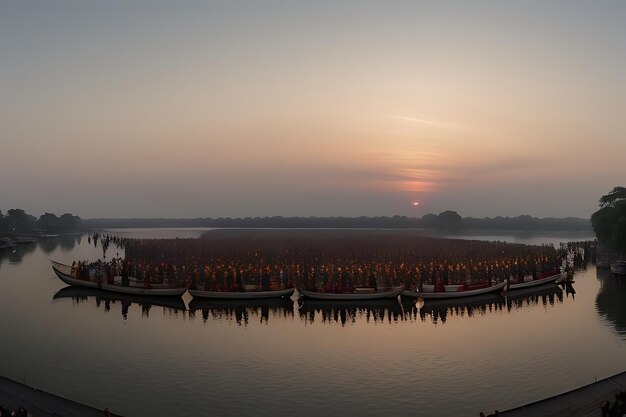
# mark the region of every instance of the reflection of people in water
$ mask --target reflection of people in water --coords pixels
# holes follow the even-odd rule
[[[205,323],[211,318],[218,320],[234,320],[239,325],[248,326],[253,317],[258,317],[258,323],[263,324],[268,324],[271,316],[284,318],[293,316],[293,302],[289,299],[280,299],[276,300],[268,300],[248,303],[244,302],[225,302],[204,300],[191,302],[189,308],[189,313],[190,317],[194,317],[197,311],[201,312],[202,319]]]

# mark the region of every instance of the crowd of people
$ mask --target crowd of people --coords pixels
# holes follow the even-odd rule
[[[530,276],[538,278],[557,273],[562,266],[563,252],[547,245],[540,246],[471,240],[433,238],[416,235],[375,231],[325,231],[302,232],[262,231],[245,234],[225,234],[207,239],[169,239],[149,240],[127,239],[99,233],[88,238],[96,244],[99,240],[104,248],[112,243],[125,249],[125,259],[118,258],[94,263],[79,263],[75,265],[81,278],[113,281],[113,277],[120,276],[126,286],[132,277],[148,286],[157,283],[213,291],[238,291],[250,289],[276,290],[293,286],[324,292],[352,292],[356,287],[385,288],[401,285],[411,289],[418,289],[424,285],[434,285],[436,290],[446,285],[462,285],[466,286],[487,285],[508,280],[516,282]]]
[[[615,398],[613,402],[609,401],[602,401],[601,406],[602,417],[622,417],[626,415],[626,391],[617,390],[614,394]]]
[[[25,408],[23,406],[18,409],[13,411],[9,411],[8,409],[1,405],[0,406],[0,417],[27,417],[29,414]]]

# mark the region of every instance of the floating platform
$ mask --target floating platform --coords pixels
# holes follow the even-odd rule
[[[99,410],[92,407],[57,396],[20,383],[4,377],[0,377],[0,403],[10,411],[17,411],[19,407],[23,407],[28,411],[29,416],[38,417],[100,417],[105,416],[104,410]],[[117,416],[111,413],[110,416]]]
[[[626,371],[618,374],[598,381],[562,394],[551,397],[519,407],[499,413],[498,416],[505,417],[527,417],[532,416],[545,417],[573,417],[584,416],[597,417],[601,416],[601,401],[606,400],[612,403],[615,401],[615,393],[617,390],[626,391]]]

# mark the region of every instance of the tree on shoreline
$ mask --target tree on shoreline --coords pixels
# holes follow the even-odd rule
[[[66,213],[59,217],[51,213],[44,213],[39,219],[27,213],[22,209],[9,209],[5,215],[0,211],[0,233],[11,234],[27,234],[35,232],[37,229],[43,231],[50,233],[59,233],[73,231],[79,229],[81,225],[81,218],[70,213]]]
[[[591,219],[592,225],[599,241],[607,244],[616,249],[626,249],[626,187],[615,187],[611,192],[601,197],[599,201],[600,209],[591,215]]]

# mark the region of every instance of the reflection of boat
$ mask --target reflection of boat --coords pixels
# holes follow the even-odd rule
[[[342,300],[370,300],[396,298],[404,290],[404,286],[398,286],[386,291],[377,292],[372,289],[362,290],[363,291],[358,290],[352,293],[327,293],[314,291],[302,290],[301,292],[304,297],[313,299],[324,300],[335,300],[333,301]]]
[[[38,237],[26,236],[17,236],[13,238],[13,241],[17,244],[27,244],[34,243],[38,241]]]
[[[409,317],[420,318],[423,322],[428,317],[435,323],[440,321],[444,324],[447,320],[448,316],[465,316],[472,317],[476,314],[484,314],[489,311],[498,311],[504,308],[506,303],[505,298],[498,293],[490,293],[466,298],[440,299],[430,299],[414,301],[407,305],[405,304],[405,311]]]
[[[446,291],[437,292],[433,291],[414,291],[406,290],[402,292],[402,296],[427,299],[449,299],[473,297],[479,295],[491,293],[495,293],[501,291],[506,287],[507,283],[503,282],[492,286],[468,290]]]
[[[515,284],[509,284],[508,290],[513,291],[518,290],[524,288],[539,286],[547,284],[552,283],[558,282],[565,279],[566,275],[562,273],[552,275],[544,278],[532,280]]]
[[[523,299],[529,297],[541,296],[548,295],[557,295],[562,293],[562,289],[558,286],[552,285],[549,283],[541,286],[525,288],[526,289],[520,289],[514,292],[507,293],[507,300],[514,300]]]
[[[147,304],[179,310],[185,310],[185,304],[182,298],[150,296],[136,296],[129,294],[116,293],[96,288],[92,288],[72,286],[68,286],[58,291],[53,298],[55,300],[66,298],[80,298],[93,297],[100,300],[109,301],[121,301],[122,304],[129,305],[133,303],[143,305]]]
[[[489,293],[466,298],[431,299],[425,299],[422,308],[428,310],[432,309],[453,308],[465,308],[469,309],[494,304],[502,303],[506,300],[500,293]]]
[[[399,309],[400,305],[396,299],[391,299],[367,300],[340,300],[336,301],[324,300],[305,300],[300,303],[300,310],[325,310],[342,309],[346,308],[349,309],[353,308],[364,309],[379,309],[384,308],[395,309]]]
[[[429,318],[434,322],[446,322],[449,316],[466,316],[471,317],[476,314],[484,314],[493,311],[499,311],[506,307],[509,311],[513,308],[520,308],[537,304],[541,302],[553,305],[556,300],[561,302],[563,298],[563,291],[559,286],[548,284],[540,287],[531,287],[518,290],[513,293],[508,293],[504,296],[497,293],[485,294],[468,298],[456,299],[428,299],[409,304],[404,304],[407,314],[415,317],[419,316],[422,320]]]
[[[211,317],[220,320],[234,318],[236,322],[240,324],[244,323],[247,325],[251,317],[260,317],[261,322],[270,320],[270,312],[272,316],[292,316],[294,311],[294,305],[292,299],[288,298],[277,298],[258,299],[202,299],[194,298],[189,304],[189,309],[190,315],[195,315],[196,311],[200,311],[204,322]]]
[[[190,301],[189,306],[190,313],[198,310],[224,310],[245,308],[254,309],[258,308],[283,309],[293,309],[293,301],[289,298],[275,298],[257,299],[234,299],[230,300],[226,299],[201,299],[195,298]]]
[[[120,293],[138,295],[165,296],[180,296],[188,289],[185,287],[170,288],[169,286],[161,284],[152,284],[150,288],[145,288],[141,282],[135,280],[131,280],[131,285],[126,286],[122,285],[101,283],[94,281],[79,279],[76,275],[76,270],[70,266],[62,264],[57,262],[51,261],[53,270],[62,281],[69,285],[93,288],[100,288],[104,290]]]
[[[294,293],[295,289],[294,287],[282,290],[260,291],[215,291],[189,290],[189,293],[195,298],[225,299],[264,299],[284,297],[289,297]]]
[[[626,261],[617,261],[610,264],[610,269],[611,273],[618,275],[626,275]]]
[[[314,322],[319,315],[322,322],[340,322],[344,324],[349,321],[354,322],[357,316],[363,316],[374,321],[395,320],[402,319],[404,312],[402,306],[397,299],[386,298],[388,299],[362,300],[316,300],[306,299],[299,304],[299,315],[307,321]]]
[[[507,306],[509,310],[514,307],[519,308],[525,305],[532,305],[542,302],[544,306],[548,304],[553,305],[555,301],[562,302],[563,300],[563,290],[558,286],[550,284],[547,284],[540,287],[532,287],[515,291],[507,294]]]
[[[2,249],[13,248],[17,246],[15,242],[11,239],[7,237],[3,238],[0,238],[0,249]]]

